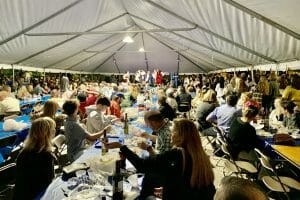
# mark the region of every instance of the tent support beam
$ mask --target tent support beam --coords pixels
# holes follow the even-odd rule
[[[213,48],[210,47],[195,40],[189,38],[177,33],[171,32],[173,34],[179,37],[189,41],[198,45],[205,48],[222,55],[231,59],[237,61],[246,65],[250,65],[253,63],[249,63],[240,59],[230,55],[222,52]],[[138,16],[132,14],[128,14],[133,17],[141,20],[152,25],[159,27],[161,27],[161,26],[151,22]]]
[[[88,60],[93,57],[94,57],[99,54],[103,52],[101,51],[97,51],[99,52],[95,53],[92,55],[78,62],[67,68],[65,69],[68,70],[69,70],[82,63],[86,61],[87,60]],[[104,51],[111,48],[112,47],[120,43],[121,42],[123,41],[121,40],[119,41],[118,41],[110,45],[104,49],[102,50]]]
[[[200,69],[204,72],[207,72],[207,70],[206,70],[202,67],[197,64],[193,61],[179,52],[178,53],[179,55],[183,57],[190,62]],[[148,35],[157,41],[161,44],[162,44],[173,50],[176,50],[174,49],[170,46],[164,42],[160,40],[154,36],[148,33],[147,33]]]
[[[106,62],[116,54],[115,52],[113,53],[109,56],[99,65],[92,70],[94,72],[95,72],[100,68],[102,67],[105,62]],[[123,44],[119,49],[118,47],[117,51],[120,51],[123,47],[127,45],[127,43]],[[137,34],[137,33],[133,36],[134,39],[135,37]]]
[[[252,16],[276,28],[293,37],[299,40],[300,40],[300,34],[297,33],[284,26],[279,24],[272,20],[250,9],[232,0],[222,0],[225,2],[238,9],[243,11]]]
[[[2,45],[12,40],[29,31],[37,27],[47,21],[57,16],[71,8],[85,0],[78,0],[61,9],[47,17],[36,23],[26,28],[11,36],[1,41],[0,40],[0,45]]]
[[[148,60],[146,52],[144,51],[144,58],[146,66],[146,73],[149,69],[148,62]],[[142,32],[141,38],[142,36],[142,44],[143,46],[142,45],[143,49],[145,50],[145,45],[143,33]]]
[[[116,60],[113,54],[113,60],[114,64],[118,71],[119,74],[120,72],[120,70]]]
[[[249,47],[244,46],[229,39],[210,30],[183,17],[173,12],[154,2],[150,0],[144,0],[153,6],[175,17],[187,23],[197,27],[199,29],[219,39],[237,47],[241,49],[266,60],[270,62],[277,62],[275,59],[271,58],[253,50],[248,48]]]
[[[84,52],[88,49],[92,48],[106,41],[111,39],[112,38],[116,35],[119,35],[117,34],[113,34],[108,37],[102,40],[97,42],[97,43],[91,45],[86,48],[79,51],[73,54],[62,59],[57,61],[54,63],[52,63],[44,67],[44,68],[48,68],[49,67],[54,66],[59,63],[64,61],[70,58],[80,54],[80,53]]]
[[[76,35],[68,39],[58,43],[54,45],[40,51],[33,54],[14,63],[14,64],[18,64],[29,59],[38,55],[45,52],[50,50],[63,44],[79,37],[83,35],[78,34],[80,35]],[[110,23],[122,17],[128,13],[124,13],[107,21],[94,27],[87,30],[86,32],[88,32],[96,29],[102,26]]]
[[[190,31],[196,29],[196,25],[195,27],[189,28],[181,28],[163,29],[149,29],[131,30],[127,30],[109,31],[102,31],[84,32],[62,32],[44,33],[32,33],[24,34],[27,36],[53,36],[72,35],[89,35],[106,34],[125,33],[137,33],[156,32],[165,32],[178,31],[176,32],[183,31]]]

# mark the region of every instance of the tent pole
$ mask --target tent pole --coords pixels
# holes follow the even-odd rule
[[[251,78],[253,82],[254,80],[254,66],[253,65],[249,67],[251,67]]]
[[[14,66],[15,65],[11,64],[13,76],[12,78],[13,82],[13,86],[14,85],[15,79],[15,75]]]

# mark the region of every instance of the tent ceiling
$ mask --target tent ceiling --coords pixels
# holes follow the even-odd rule
[[[232,67],[277,63],[289,60],[299,60],[300,54],[300,26],[298,22],[300,17],[298,0],[275,1],[261,0],[161,0],[56,0],[2,0],[0,4],[0,63],[7,64],[17,64],[26,66],[95,72],[122,72],[129,71],[134,72],[138,69],[151,70],[158,68],[163,71],[174,72],[178,71],[178,62],[180,72],[205,72]],[[121,40],[128,35],[134,38],[134,43],[125,43]],[[146,52],[138,51],[142,46]],[[39,34],[46,34],[43,36],[36,36]]]

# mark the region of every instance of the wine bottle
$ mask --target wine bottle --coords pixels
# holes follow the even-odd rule
[[[124,134],[127,135],[129,134],[129,128],[128,125],[129,127],[128,122],[128,118],[127,113],[125,113],[124,124]]]
[[[113,176],[113,195],[112,199],[115,200],[123,200],[123,176],[121,172],[121,162],[122,161],[118,160],[116,162],[116,167],[115,174]]]
[[[105,145],[103,144],[108,143],[108,139],[106,133],[106,129],[104,129],[103,133],[102,146],[101,150],[102,156],[106,154],[108,151],[108,150],[105,146]]]

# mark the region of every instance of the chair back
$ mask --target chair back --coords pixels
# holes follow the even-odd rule
[[[60,134],[61,135],[58,135],[54,138],[52,139],[52,143],[57,149],[61,149],[66,142],[66,137],[64,135]]]

